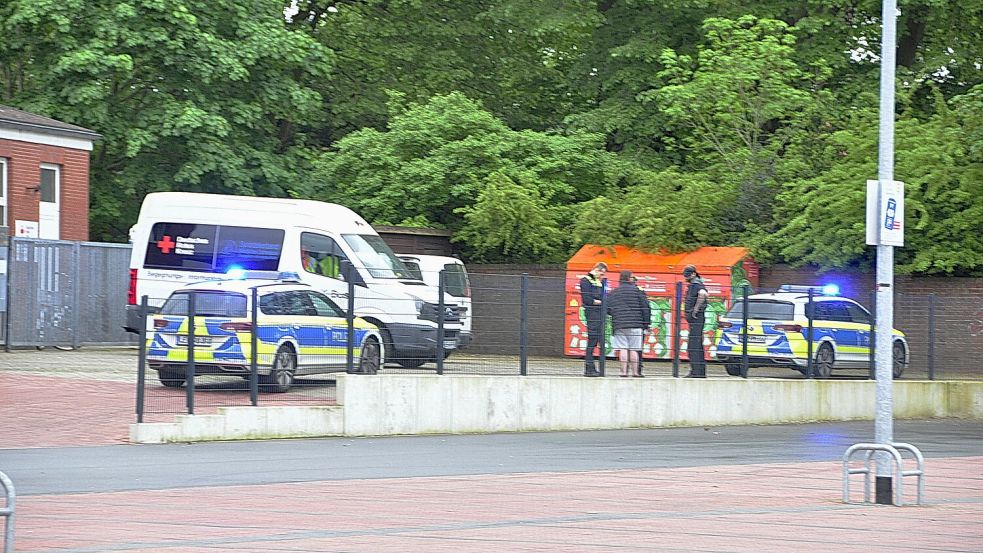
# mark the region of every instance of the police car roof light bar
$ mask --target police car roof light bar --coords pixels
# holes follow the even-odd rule
[[[835,284],[828,284],[820,286],[796,285],[783,284],[778,288],[779,292],[807,293],[811,290],[814,294],[832,296],[839,295],[839,287]]]

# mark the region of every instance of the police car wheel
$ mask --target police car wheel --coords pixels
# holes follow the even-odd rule
[[[741,365],[736,363],[725,363],[724,366],[726,373],[731,376],[741,376]]]
[[[361,347],[361,353],[359,361],[359,371],[363,374],[377,374],[381,364],[381,352],[378,341],[373,337],[368,337]]]
[[[835,360],[835,354],[832,347],[827,343],[821,345],[817,352],[814,367],[814,376],[818,378],[829,378],[832,373]]]
[[[905,350],[904,345],[900,342],[894,342],[892,349],[892,356],[893,364],[892,362],[893,378],[896,379],[900,379],[906,367],[905,360]]]
[[[269,374],[263,378],[265,387],[270,391],[278,393],[282,393],[288,391],[294,382],[294,376],[296,369],[296,358],[293,351],[289,346],[283,345],[278,349],[274,358],[274,362]]]
[[[164,369],[157,370],[160,383],[166,387],[181,387],[185,381],[185,376],[181,373],[177,371]]]

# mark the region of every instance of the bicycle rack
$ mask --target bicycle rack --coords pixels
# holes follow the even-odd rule
[[[4,507],[0,507],[0,517],[6,517],[4,528],[3,553],[13,553],[14,529],[15,493],[12,481],[2,472],[0,472],[0,485],[4,490],[6,497],[6,502]]]
[[[854,474],[864,474],[864,503],[870,503],[871,489],[871,460],[877,451],[885,452],[891,455],[893,462],[892,479],[895,498],[893,502],[894,506],[903,506],[902,482],[903,476],[917,476],[917,493],[916,504],[922,505],[924,490],[924,459],[920,451],[915,446],[905,443],[879,444],[869,443],[860,443],[849,447],[843,456],[843,503],[850,503],[850,476]],[[911,470],[903,470],[904,459],[900,451],[908,451],[916,462],[916,468]],[[850,468],[851,458],[859,452],[864,452],[864,467]]]

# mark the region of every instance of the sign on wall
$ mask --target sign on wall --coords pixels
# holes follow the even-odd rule
[[[29,238],[39,238],[39,223],[36,221],[31,221],[15,220],[15,236]]]

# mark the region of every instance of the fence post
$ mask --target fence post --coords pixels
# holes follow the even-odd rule
[[[519,339],[520,355],[520,376],[527,376],[528,350],[528,273],[522,273],[520,283],[520,335]]]
[[[11,236],[8,241],[7,250],[6,299],[6,315],[4,323],[4,339],[5,351],[9,353],[11,350],[10,344],[11,340],[11,317],[12,313],[11,309],[12,301],[11,291],[12,275],[12,269],[15,265],[13,257],[16,253],[16,248],[15,246],[16,238]]]
[[[443,375],[443,364],[445,351],[444,348],[445,324],[445,306],[444,295],[446,284],[445,280],[446,276],[445,270],[441,269],[438,274],[438,301],[437,334],[437,343],[436,366],[438,375]]]
[[[251,287],[251,308],[250,312],[251,316],[250,352],[250,374],[249,378],[250,400],[253,406],[258,406],[258,302],[258,291],[256,287]]]
[[[148,295],[142,295],[140,305],[140,318],[142,323],[139,329],[138,360],[138,375],[136,402],[137,423],[142,423],[144,418],[145,398],[146,366],[146,323],[148,307]]]
[[[80,268],[81,262],[81,243],[78,241],[73,241],[72,256],[72,270],[73,292],[72,336],[71,345],[72,349],[77,349],[80,344],[80,324],[81,318],[80,314],[81,306],[81,272]]]
[[[930,380],[935,380],[935,353],[936,331],[936,294],[929,294],[929,308],[928,349],[927,353],[928,357],[928,372]]]
[[[186,365],[186,407],[189,414],[194,414],[194,392],[195,385],[194,380],[196,368],[195,365],[195,348],[194,348],[196,308],[196,291],[190,290],[188,296],[188,310],[187,352],[188,358]]]
[[[347,329],[346,338],[346,373],[351,374],[355,373],[354,360],[354,327],[355,309],[354,305],[355,293],[354,267],[349,263],[345,263],[344,268],[348,299],[347,303],[346,316]],[[380,358],[380,369],[385,360],[384,358]]]
[[[601,377],[606,376],[606,356],[607,346],[606,333],[608,324],[607,321],[607,278],[600,279],[602,283],[601,290],[601,325],[599,341],[599,348],[598,371]]]
[[[741,374],[742,378],[747,378],[749,367],[748,344],[748,336],[749,298],[750,288],[748,284],[743,284],[742,289],[743,296],[742,299],[743,312],[742,317],[742,355]]]
[[[811,286],[808,291],[807,304],[806,312],[807,316],[807,364],[806,377],[811,380],[814,376],[814,362],[813,358],[814,340],[814,326],[813,322],[815,317],[814,291]]]
[[[672,377],[679,377],[680,357],[681,321],[682,299],[682,282],[676,282],[675,289],[675,296],[673,321],[672,364]]]

